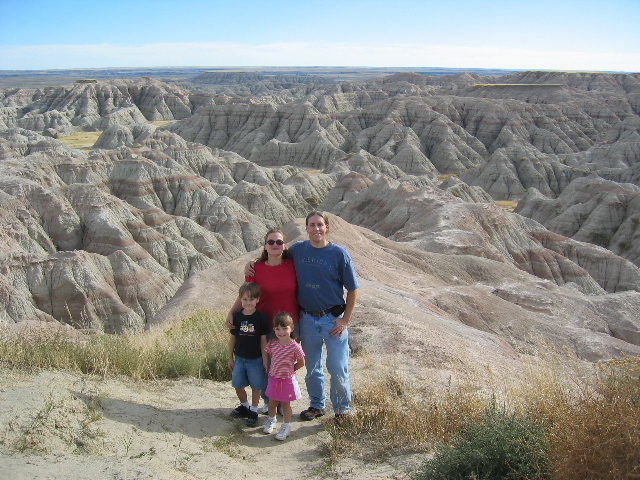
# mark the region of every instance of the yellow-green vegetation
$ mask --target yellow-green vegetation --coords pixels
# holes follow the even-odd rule
[[[624,357],[585,368],[567,379],[552,362],[557,360],[547,360],[531,370],[526,381],[502,394],[479,394],[464,388],[426,392],[402,382],[391,375],[358,390],[354,395],[354,413],[339,426],[327,423],[331,437],[324,447],[330,460],[345,456],[359,456],[371,461],[394,452],[425,452],[425,461],[416,479],[448,478],[465,479],[499,479],[530,478],[560,480],[587,478],[606,480],[640,478],[640,357]]]
[[[63,329],[40,329],[31,331],[28,335],[7,327],[0,329],[0,366],[24,369],[67,369],[89,374],[108,375],[125,375],[137,379],[173,378],[181,376],[188,376],[218,380],[228,380],[230,375],[227,365],[228,330],[224,326],[224,318],[203,310],[165,330],[156,330],[148,332],[133,332],[120,335],[105,334],[80,337],[72,336]]]
[[[496,204],[506,210],[510,212],[513,212],[517,206],[519,202],[511,201],[495,201]]]
[[[456,178],[460,175],[456,174],[440,174],[438,176],[441,181],[445,181],[446,180],[450,177],[456,177]]]
[[[530,84],[514,83],[512,84],[474,84],[469,87],[472,88],[485,88],[508,87],[525,87],[529,88],[536,87],[562,87],[566,85],[560,84]]]
[[[170,121],[153,121],[149,123],[157,127],[160,127],[168,124],[172,122]]]
[[[323,171],[324,170],[305,168],[303,168],[304,171],[309,174],[321,174]]]
[[[312,196],[306,197],[305,200],[310,205],[315,208],[316,207],[321,203],[315,195]]]
[[[90,150],[98,139],[102,132],[98,131],[96,132],[78,132],[71,134],[67,136],[62,136],[58,137],[58,140],[64,143],[68,146],[75,149],[79,149]]]

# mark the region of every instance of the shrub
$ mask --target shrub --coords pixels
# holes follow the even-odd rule
[[[479,421],[471,420],[463,428],[460,434],[454,436],[450,444],[441,443],[436,449],[434,457],[426,461],[416,478],[427,480],[461,480],[540,479],[549,478],[545,455],[546,447],[543,428],[540,423],[534,421],[530,418],[519,414],[509,414],[506,409],[493,406],[487,410]]]
[[[628,251],[632,246],[632,242],[630,241],[624,241],[619,244],[622,251]]]
[[[306,196],[305,201],[313,207],[317,207],[320,203],[319,199],[314,195],[308,197],[307,198]]]
[[[604,232],[592,232],[589,236],[590,242],[598,246],[607,247],[609,243],[609,236]]]

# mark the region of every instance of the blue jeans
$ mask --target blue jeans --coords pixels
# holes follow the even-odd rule
[[[255,359],[248,359],[241,357],[235,356],[234,361],[234,367],[232,371],[232,379],[231,383],[233,388],[244,388],[249,386],[254,390],[259,390],[263,392],[266,388],[266,373],[264,369],[262,357]]]
[[[307,389],[310,399],[310,406],[316,408],[325,408],[326,398],[323,365],[324,357],[323,344],[326,348],[326,366],[330,376],[330,398],[334,412],[340,414],[348,412],[351,399],[351,394],[348,367],[349,354],[348,329],[345,329],[340,338],[331,338],[328,332],[335,326],[334,317],[330,314],[320,317],[314,317],[300,310],[300,326],[301,342],[305,357],[306,374],[305,379]]]

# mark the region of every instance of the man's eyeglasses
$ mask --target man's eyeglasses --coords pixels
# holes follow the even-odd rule
[[[269,245],[273,245],[275,244],[279,246],[284,244],[284,241],[280,240],[268,240],[266,243]]]

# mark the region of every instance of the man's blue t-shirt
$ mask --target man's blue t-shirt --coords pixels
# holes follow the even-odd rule
[[[297,296],[300,307],[309,310],[322,311],[344,303],[344,288],[348,291],[355,290],[359,288],[351,257],[345,248],[330,242],[327,246],[320,248],[313,247],[308,241],[299,241],[290,246],[289,250],[293,256],[294,263],[298,284],[298,292]]]

